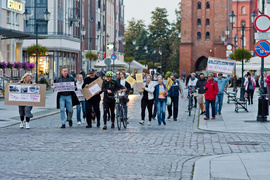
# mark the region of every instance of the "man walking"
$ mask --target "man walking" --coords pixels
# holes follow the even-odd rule
[[[208,75],[208,80],[205,84],[204,88],[205,92],[205,96],[206,112],[206,117],[203,119],[208,120],[209,120],[210,114],[209,109],[211,103],[212,111],[212,119],[215,119],[215,106],[216,96],[218,92],[218,83],[213,79],[213,75],[214,74],[210,73]]]
[[[200,73],[200,76],[196,84],[196,89],[198,89],[198,103],[201,111],[201,115],[205,114],[205,92],[204,87],[206,80],[204,76],[204,73]]]
[[[92,128],[92,107],[93,107],[95,114],[97,118],[97,127],[100,127],[100,102],[101,98],[100,95],[102,92],[98,93],[96,93],[92,98],[86,101],[86,113],[87,124],[86,128]],[[82,88],[87,87],[85,88],[89,88],[89,85],[98,78],[94,73],[94,69],[90,69],[89,72],[89,77],[88,77],[84,80],[84,84],[83,84]]]
[[[177,121],[178,113],[179,96],[179,94],[181,94],[181,98],[183,98],[183,89],[179,81],[180,80],[176,80],[176,76],[175,74],[171,74],[170,78],[172,79],[173,83],[169,91],[168,90],[168,95],[171,99],[171,103],[168,107],[168,113],[169,115],[167,119],[170,119],[172,115],[172,105],[173,107],[173,120],[176,121]]]
[[[223,105],[224,89],[225,85],[231,80],[233,76],[232,75],[228,78],[227,79],[223,78],[223,74],[221,73],[219,73],[218,76],[218,78],[214,78],[215,82],[216,80],[218,84],[218,89],[219,89],[216,99],[215,107],[216,113],[217,114],[221,115],[222,105]]]
[[[69,125],[71,128],[73,123],[72,120],[73,110],[73,106],[77,105],[81,104],[80,103],[74,91],[67,91],[63,92],[58,92],[57,97],[57,106],[58,110],[60,107],[62,125],[61,128],[65,128],[66,126],[65,107],[67,110],[67,120],[69,121]],[[77,89],[75,80],[72,76],[68,74],[68,68],[63,67],[61,71],[62,73],[62,75],[60,77],[56,79],[56,83],[65,82],[74,82],[74,86],[75,90]]]

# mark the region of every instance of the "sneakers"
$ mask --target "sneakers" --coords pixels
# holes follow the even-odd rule
[[[221,115],[221,112],[219,112],[219,115]]]
[[[84,119],[83,117],[82,123],[84,124],[86,121],[85,117]]]
[[[100,123],[98,121],[97,125],[98,129],[100,127]]]
[[[212,117],[212,120],[217,119],[214,117]]]
[[[169,120],[171,117],[172,116],[168,116],[167,119]]]
[[[151,119],[156,120],[155,116],[154,118]]]
[[[81,125],[81,122],[80,121],[76,124]]]
[[[204,120],[209,120],[209,118],[207,117],[205,117]]]
[[[144,125],[144,120],[143,120],[139,122],[139,124]]]
[[[26,129],[30,129],[30,123],[28,122],[26,122]]]
[[[151,125],[151,121],[149,121],[148,124],[149,127]]]
[[[202,115],[206,114],[205,113],[205,111],[203,111],[199,114]]]
[[[111,125],[111,128],[115,128],[115,126],[113,122]]]
[[[66,128],[66,125],[65,124],[61,124],[63,125],[59,128]]]
[[[166,123],[167,122],[163,121],[163,124],[166,125]]]
[[[177,118],[174,118],[174,121],[177,121]]]
[[[92,128],[92,126],[91,125],[87,125],[86,128]]]
[[[72,120],[69,120],[69,125],[71,128],[73,124]]]
[[[20,128],[24,128],[23,122],[20,123]]]
[[[105,125],[103,128],[103,130],[107,130],[107,126]]]

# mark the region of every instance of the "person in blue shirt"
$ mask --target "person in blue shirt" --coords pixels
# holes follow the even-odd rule
[[[218,78],[214,78],[215,82],[216,80],[218,84],[218,89],[219,89],[218,93],[216,97],[216,101],[215,105],[216,113],[217,114],[221,115],[222,105],[223,105],[224,89],[225,85],[231,80],[233,76],[232,75],[228,78],[227,79],[223,78],[223,74],[221,73],[219,73],[218,76]]]

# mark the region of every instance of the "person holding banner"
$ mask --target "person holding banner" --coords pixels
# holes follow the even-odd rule
[[[148,125],[151,125],[152,116],[152,112],[154,101],[154,94],[155,87],[153,83],[151,83],[151,80],[152,76],[150,75],[146,75],[146,79],[145,77],[146,82],[142,84],[144,84],[143,88],[142,86],[143,91],[142,96],[143,96],[141,100],[141,121],[139,123],[142,125],[144,125],[145,119],[145,114],[146,106],[148,110],[149,120]]]
[[[86,114],[85,99],[81,92],[82,88],[82,86],[84,83],[83,79],[83,75],[81,74],[77,74],[77,89],[76,93],[79,101],[80,101],[80,104],[76,106],[77,112],[77,124],[80,125],[82,121],[81,120],[81,109],[83,112],[83,123],[85,123]]]
[[[156,107],[157,105],[157,110],[158,124],[161,125],[162,121],[165,126],[166,124],[165,120],[166,110],[166,101],[168,93],[167,93],[165,84],[163,82],[163,78],[162,76],[158,76],[158,83],[155,87],[154,95],[155,99]]]
[[[177,121],[178,113],[179,96],[181,93],[181,98],[183,98],[183,89],[179,81],[180,80],[176,80],[176,74],[172,73],[170,77],[173,82],[170,89],[169,88],[168,95],[171,99],[171,103],[172,104],[168,105],[168,112],[169,114],[167,119],[170,119],[172,115],[172,105],[173,107],[173,120],[176,121]]]
[[[61,114],[61,118],[62,124],[61,128],[65,128],[66,126],[65,108],[66,108],[68,112],[67,119],[69,121],[69,125],[71,128],[73,124],[72,120],[73,110],[73,106],[80,104],[80,103],[74,91],[63,91],[57,93],[57,109],[60,109]],[[74,83],[74,87],[75,91],[77,89],[75,80],[72,76],[68,74],[68,68],[64,67],[61,71],[62,75],[58,78],[56,79],[56,83],[67,82],[72,82]],[[56,87],[52,88],[55,89],[55,88]]]
[[[19,106],[19,111],[21,123],[20,124],[20,128],[24,128],[24,119],[26,116],[26,129],[30,129],[30,118],[34,117],[33,116],[31,112],[31,111],[33,107],[31,106]],[[22,84],[20,83],[27,84],[32,84],[32,75],[30,73],[26,73],[21,79],[21,81],[17,84]]]
[[[92,117],[93,119],[92,112],[92,107],[93,107],[95,114],[97,118],[97,127],[100,127],[100,102],[101,98],[100,95],[102,92],[98,93],[96,93],[93,97],[86,101],[86,113],[87,124],[86,128],[92,128]],[[98,78],[99,77],[95,76],[94,71],[92,68],[90,71],[89,69],[89,76],[84,80],[84,84],[82,86],[83,90],[86,86],[86,88],[89,88],[90,84]]]

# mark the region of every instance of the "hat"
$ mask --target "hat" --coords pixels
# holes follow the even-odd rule
[[[92,74],[96,71],[93,69],[89,69],[89,73]]]

